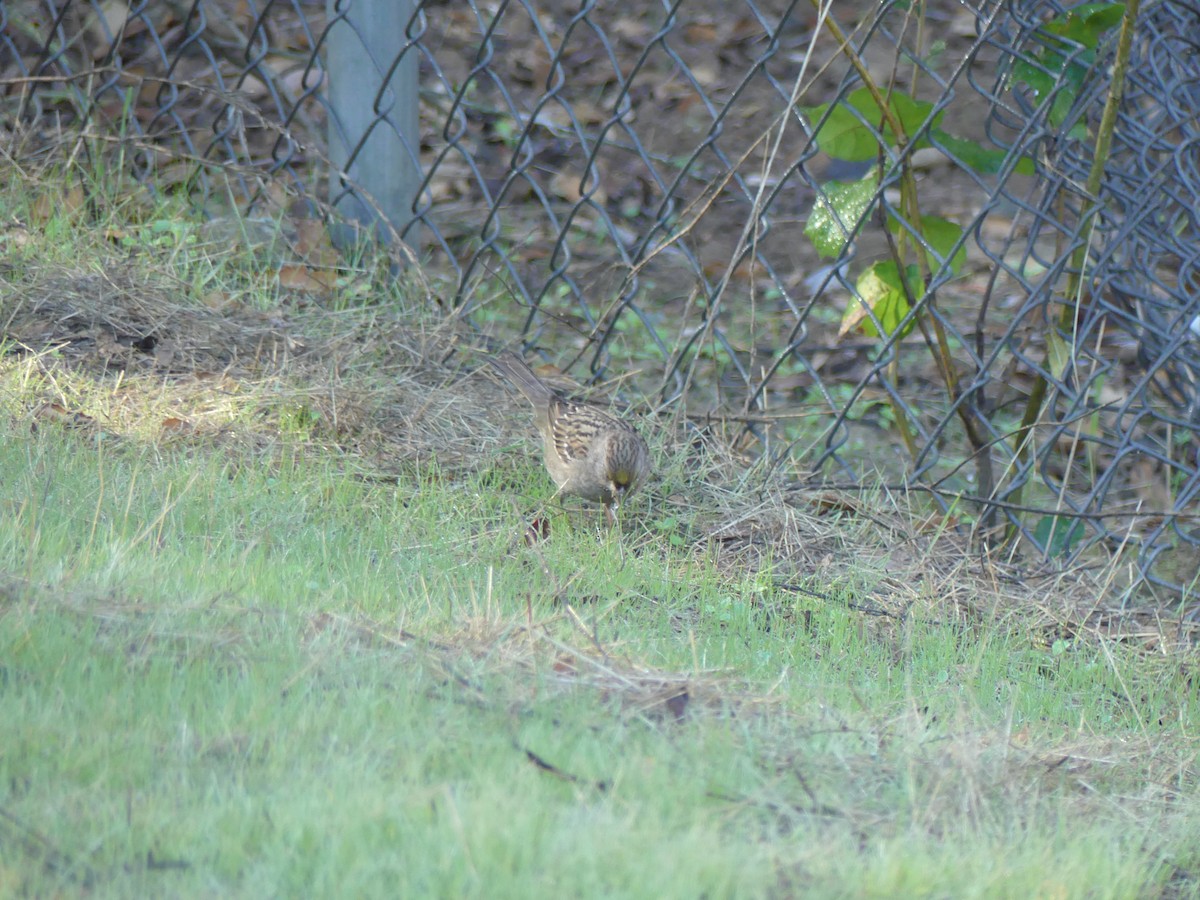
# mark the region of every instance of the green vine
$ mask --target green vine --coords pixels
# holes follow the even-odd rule
[[[823,184],[804,231],[821,256],[841,259],[856,232],[874,216],[881,226],[889,247],[887,258],[873,260],[854,274],[859,303],[850,305],[843,318],[840,335],[856,329],[890,346],[919,329],[962,425],[974,457],[978,491],[984,499],[995,494],[991,441],[979,404],[964,402],[959,372],[947,334],[937,314],[936,284],[958,274],[966,261],[964,230],[959,224],[923,211],[911,157],[916,150],[937,145],[958,165],[984,175],[1037,174],[1033,159],[953,134],[943,128],[944,112],[908,93],[878,85],[861,57],[835,22],[823,20],[859,77],[863,86],[834,102],[800,108],[814,128],[817,146],[831,157],[851,162],[876,163],[859,181]],[[1097,47],[1117,22],[1123,22],[1117,61],[1087,187],[1091,198],[1098,194],[1103,167],[1109,152],[1139,0],[1122,3],[1088,3],[1046,20],[1038,31],[1040,50],[1014,65],[1009,87],[1021,84],[1050,106],[1045,114],[1053,127],[1063,126],[1097,69]],[[1026,461],[1033,429],[1045,401],[1047,385],[1043,376],[1035,384],[1014,437],[1017,457]],[[880,198],[884,175],[893,171],[899,178],[898,214],[885,212]],[[891,401],[900,435],[913,459],[921,451],[899,401]],[[1066,296],[1079,298],[1087,243],[1076,248]],[[1059,326],[1070,333],[1077,313],[1077,300],[1063,305]],[[1078,125],[1068,131],[1068,138],[1087,139],[1086,126]],[[1086,223],[1094,208],[1094,199],[1084,208],[1082,221]]]

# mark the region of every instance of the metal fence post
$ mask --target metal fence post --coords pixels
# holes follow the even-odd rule
[[[388,231],[380,222],[381,215],[414,251],[419,247],[418,226],[414,221],[414,204],[420,183],[418,105],[419,57],[415,46],[410,47],[405,31],[415,11],[415,0],[326,0],[330,25],[326,38],[327,52],[330,178],[330,203],[347,221],[359,223],[361,230],[346,225],[335,229],[334,238],[340,245],[350,244],[364,229],[372,229],[376,237],[387,241]]]

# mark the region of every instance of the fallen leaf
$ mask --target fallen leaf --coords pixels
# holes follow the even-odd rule
[[[42,193],[35,198],[30,209],[30,218],[35,224],[44,226],[57,216],[62,215],[70,216],[85,206],[86,200],[82,188],[77,185],[72,185],[64,193]]]
[[[37,420],[54,423],[71,428],[89,429],[95,427],[95,420],[91,417],[79,412],[69,410],[57,402],[47,402],[35,409],[33,414],[35,420],[30,427],[32,431],[37,432]]]
[[[539,517],[531,522],[527,528],[524,536],[525,542],[528,546],[532,546],[542,540],[548,540],[550,537],[550,523],[548,519],[543,517]]]
[[[555,195],[571,203],[577,203],[587,196],[596,203],[603,204],[607,202],[607,194],[602,185],[594,183],[594,178],[588,178],[596,186],[589,194],[585,194],[585,188],[579,173],[568,170],[562,170],[553,176],[550,183],[550,188]]]
[[[109,53],[113,42],[121,37],[130,13],[128,4],[119,0],[105,0],[99,7],[98,14],[90,22],[87,29],[91,39],[90,43],[93,60],[99,60]]]
[[[206,307],[213,310],[222,310],[231,306],[234,301],[234,297],[230,292],[221,290],[215,290],[207,293],[201,298],[201,303]]]
[[[338,272],[327,269],[314,269],[308,266],[293,264],[283,264],[278,271],[278,275],[280,287],[288,289],[320,294],[330,294],[337,285]]]
[[[667,699],[666,705],[677,721],[682,721],[685,717],[688,704],[690,699],[688,691],[686,689]]]
[[[20,225],[13,225],[4,229],[0,235],[5,246],[15,249],[22,249],[33,244],[34,238],[27,229]]]
[[[322,219],[314,217],[306,217],[292,222],[296,232],[295,248],[297,252],[306,257],[314,253],[323,253],[327,250],[332,250],[332,243],[326,225]]]
[[[692,44],[712,44],[717,40],[718,30],[715,22],[694,22],[684,27],[683,34],[685,41]]]
[[[161,368],[165,369],[169,368],[174,361],[176,354],[176,345],[174,341],[166,340],[160,340],[154,345],[153,350],[156,364]]]

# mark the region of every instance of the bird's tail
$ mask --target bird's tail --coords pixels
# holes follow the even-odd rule
[[[498,356],[487,358],[488,362],[496,369],[533,404],[537,406],[547,403],[554,395],[553,390],[545,384],[519,356],[511,352],[506,352]]]

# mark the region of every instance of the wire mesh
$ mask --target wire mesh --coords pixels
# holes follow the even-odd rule
[[[421,3],[386,69],[416,53],[420,70],[420,132],[415,141],[383,103],[370,127],[395,129],[423,173],[407,236],[481,329],[496,308],[517,303],[523,343],[592,378],[618,366],[663,404],[734,417],[767,459],[800,461],[819,483],[859,484],[865,472],[928,494],[953,524],[1003,547],[1018,537],[1057,566],[1128,552],[1136,563],[1125,586],[1193,590],[1200,568],[1198,233],[1200,6],[1186,2],[1143,3],[1115,134],[1098,197],[1085,190],[1111,82],[1116,27],[1093,48],[1060,40],[1046,27],[1069,8],[1040,0],[839,4],[828,10],[785,0],[680,0],[623,8],[596,0]],[[324,47],[330,24],[352,13],[353,2],[218,0],[131,2],[0,2],[3,114],[17,154],[36,155],[67,132],[105,138],[148,189],[185,188],[203,208],[273,216],[283,183],[294,215],[320,215],[362,187],[327,172],[326,136],[339,111],[330,108]],[[878,148],[869,158],[843,159],[824,151],[821,128],[871,82],[931,104],[905,145],[856,105],[854,115]],[[903,314],[884,322],[862,279],[899,244],[920,244],[933,265],[909,287]],[[818,208],[866,176],[873,186],[858,217],[837,221],[844,240],[825,258],[804,230]],[[933,243],[904,196],[916,186],[922,209],[963,229],[952,248]],[[351,168],[366,139],[346,133]]]

